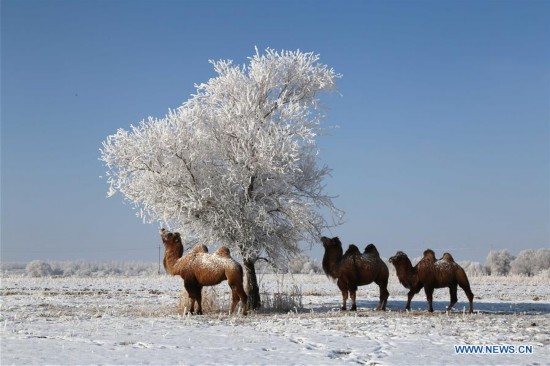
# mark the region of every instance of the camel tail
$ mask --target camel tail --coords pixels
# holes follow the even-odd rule
[[[242,265],[241,265],[237,263],[238,264],[238,268],[241,278],[245,279],[244,278],[244,271]]]
[[[359,289],[357,284],[360,277],[360,270],[359,265],[355,256],[354,254],[352,257],[353,263],[354,273],[355,271],[353,280],[349,281],[348,282],[348,290],[351,292],[355,292]]]
[[[230,285],[237,285],[237,283],[243,284],[241,285],[244,286],[244,271],[243,266],[239,263],[233,260],[233,261],[235,265],[234,267],[227,267],[225,271],[225,275]]]
[[[354,255],[353,258],[353,263],[355,271],[355,278],[353,282],[353,286],[350,282],[350,291],[357,291],[358,287],[356,284],[357,284],[360,278],[361,274],[360,272],[361,272],[360,264],[358,262],[357,264],[357,259]]]

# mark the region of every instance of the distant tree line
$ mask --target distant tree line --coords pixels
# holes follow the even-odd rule
[[[517,257],[511,255],[507,249],[496,251],[491,250],[488,255],[486,261],[486,266],[487,274],[492,275],[504,275],[513,274],[531,276],[535,275],[543,271],[550,269],[550,249],[543,248],[539,249],[529,249],[521,251]]]
[[[70,261],[52,261],[34,260],[27,263],[2,263],[1,270],[2,274],[12,274],[19,275],[24,274],[31,277],[95,277],[118,276],[145,276],[159,274],[158,264],[149,262],[102,262]],[[161,272],[164,273],[164,268]]]
[[[33,277],[59,276],[64,277],[74,276],[81,277],[90,276],[94,277],[111,276],[131,276],[164,274],[164,269],[159,267],[159,263],[135,262],[109,262],[99,263],[79,261],[49,261],[35,260],[28,263],[1,263],[1,272],[5,274],[23,274]],[[550,273],[550,249],[544,248],[540,249],[527,249],[520,252],[517,256],[513,256],[508,250],[490,250],[484,265],[478,262],[468,261],[458,261],[469,276],[475,276],[492,275],[496,276],[515,275],[534,276],[546,271]],[[278,263],[276,267],[272,262],[262,261],[258,262],[258,273],[323,274],[321,262],[304,254],[290,257],[285,263]],[[411,259],[414,266],[422,257]],[[388,264],[391,270],[394,267]]]

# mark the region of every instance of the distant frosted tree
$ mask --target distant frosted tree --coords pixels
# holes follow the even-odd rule
[[[147,222],[157,221],[178,229],[187,239],[199,239],[207,243],[224,243],[242,257],[248,280],[249,306],[256,308],[261,305],[254,264],[262,256],[278,262],[299,251],[298,242],[304,240],[317,241],[324,229],[339,222],[342,213],[334,207],[331,197],[324,193],[323,181],[331,171],[325,166],[319,166],[315,140],[321,131],[320,122],[323,116],[318,94],[335,89],[335,80],[341,76],[325,65],[318,63],[319,56],[312,53],[285,51],[280,53],[269,49],[262,55],[257,52],[245,66],[233,65],[231,61],[211,61],[217,76],[197,86],[197,93],[176,110],[170,110],[166,118],[143,121],[129,131],[121,129],[103,143],[101,159],[106,165],[110,196],[118,191],[139,210],[139,215]],[[333,216],[328,221],[320,210]]]
[[[488,268],[489,274],[494,275],[507,275],[510,271],[511,267],[511,263],[514,258],[507,249],[499,251],[495,251],[491,250],[488,255],[486,259],[486,267]]]
[[[524,250],[520,252],[516,258],[511,262],[511,273],[516,274],[522,274],[530,276],[534,275],[535,269],[535,250],[530,249]]]
[[[288,266],[288,270],[289,273],[298,274],[313,274],[322,273],[322,267],[320,263],[313,259],[305,255],[299,255],[289,260]]]
[[[537,250],[537,254],[536,255],[537,257],[538,271],[544,271],[550,269],[550,249],[544,248],[542,248]]]
[[[459,263],[463,268],[469,277],[470,276],[482,276],[487,274],[487,270],[486,269],[483,265],[478,262],[464,261],[459,262]]]
[[[28,263],[25,269],[28,276],[35,277],[44,277],[51,276],[53,273],[52,267],[46,262],[39,260],[35,260]]]
[[[537,274],[542,271],[550,268],[550,249],[541,249],[535,250],[531,249],[527,249],[520,252],[516,258],[511,262],[511,272],[515,274],[520,274],[530,276]]]

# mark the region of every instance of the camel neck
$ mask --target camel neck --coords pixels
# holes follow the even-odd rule
[[[341,263],[343,257],[341,253],[329,253],[331,254],[325,253],[325,255],[323,259],[323,267],[326,274],[334,278],[338,278],[338,270]]]
[[[410,261],[400,263],[397,267],[396,270],[398,276],[414,274],[415,270]]]
[[[166,269],[170,274],[174,274],[174,269],[176,262],[180,259],[178,255],[178,250],[175,248],[170,248],[165,251],[164,260],[164,264],[166,268]]]
[[[407,271],[412,272],[414,272],[415,267],[414,267],[410,261],[404,264]]]

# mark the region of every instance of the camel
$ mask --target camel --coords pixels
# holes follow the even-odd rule
[[[241,300],[243,316],[247,314],[247,296],[243,286],[243,273],[242,266],[231,257],[229,249],[223,246],[213,253],[208,253],[208,248],[204,245],[198,245],[191,249],[187,254],[183,256],[183,246],[180,234],[176,232],[173,233],[161,228],[160,234],[165,247],[164,259],[163,261],[165,269],[169,274],[181,276],[184,282],[184,286],[190,298],[190,313],[194,313],[195,301],[197,304],[197,314],[202,314],[202,288],[205,286],[213,286],[227,280],[232,292],[232,300],[230,314],[234,313],[237,303]]]
[[[360,252],[358,247],[352,244],[349,247],[347,251],[343,254],[342,244],[338,237],[331,238],[322,237],[321,240],[325,249],[322,265],[327,276],[337,280],[337,285],[342,294],[342,305],[341,310],[346,310],[346,304],[348,297],[348,292],[352,303],[350,311],[357,311],[356,300],[356,293],[358,286],[367,285],[374,282],[379,286],[380,292],[380,300],[376,310],[385,310],[387,301],[389,294],[387,288],[389,273],[387,266],[381,258],[374,244],[369,244],[365,249],[364,253]]]
[[[451,254],[445,252],[441,259],[436,260],[435,254],[433,250],[427,249],[419,263],[413,267],[410,260],[406,254],[399,250],[393,257],[388,260],[394,265],[399,280],[402,285],[409,290],[407,299],[406,310],[410,310],[410,306],[413,296],[417,293],[424,287],[429,307],[429,312],[433,312],[433,295],[434,289],[448,287],[450,294],[450,301],[446,311],[450,311],[457,301],[457,286],[460,286],[464,291],[469,301],[469,313],[473,313],[473,294],[466,274],[463,268],[455,262]]]

